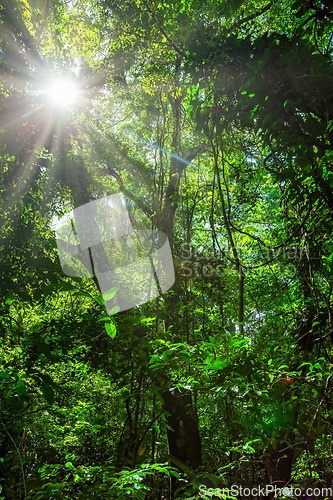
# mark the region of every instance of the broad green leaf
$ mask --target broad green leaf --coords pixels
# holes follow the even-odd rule
[[[226,367],[230,364],[228,360],[218,359],[217,359],[213,365],[208,368],[215,370],[219,370],[222,369]]]
[[[47,402],[51,405],[53,404],[55,397],[54,391],[52,387],[49,385],[45,385],[41,387],[41,390]]]
[[[104,293],[102,295],[103,300],[106,301],[110,300],[114,297],[118,290],[118,288],[116,287],[112,287],[111,289]]]
[[[104,325],[105,325],[105,329],[108,335],[113,339],[115,337],[117,330],[116,332],[116,327],[114,323],[111,321],[106,321]]]

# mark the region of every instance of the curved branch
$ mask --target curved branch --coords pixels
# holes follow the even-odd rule
[[[245,23],[259,17],[271,8],[274,3],[274,1],[270,1],[261,11],[258,11],[234,23],[228,31],[229,33],[233,31],[234,29],[238,28]]]

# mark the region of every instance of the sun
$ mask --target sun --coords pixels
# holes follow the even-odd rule
[[[60,78],[55,80],[51,83],[49,88],[46,92],[50,101],[54,106],[65,107],[72,105],[78,102],[80,92],[76,84],[70,79]]]

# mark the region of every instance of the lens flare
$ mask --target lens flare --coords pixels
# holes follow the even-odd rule
[[[65,107],[74,104],[78,101],[79,91],[77,87],[74,82],[68,79],[63,78],[53,81],[50,87],[47,91],[48,96],[51,103],[56,106]]]

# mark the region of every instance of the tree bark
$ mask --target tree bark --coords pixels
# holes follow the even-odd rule
[[[163,396],[166,412],[167,410],[167,422],[170,427],[167,432],[168,437],[169,451],[172,463],[172,456],[194,469],[198,468],[201,462],[201,443],[196,415],[193,407],[192,396],[189,391],[181,390],[174,388],[164,392]]]
[[[273,450],[270,447],[268,454],[267,468],[268,476],[268,482],[277,489],[280,489],[290,484],[294,452],[294,434],[291,430],[289,433],[290,442],[284,442],[279,445],[279,449]],[[274,492],[269,494],[269,500],[273,500],[275,496]]]

